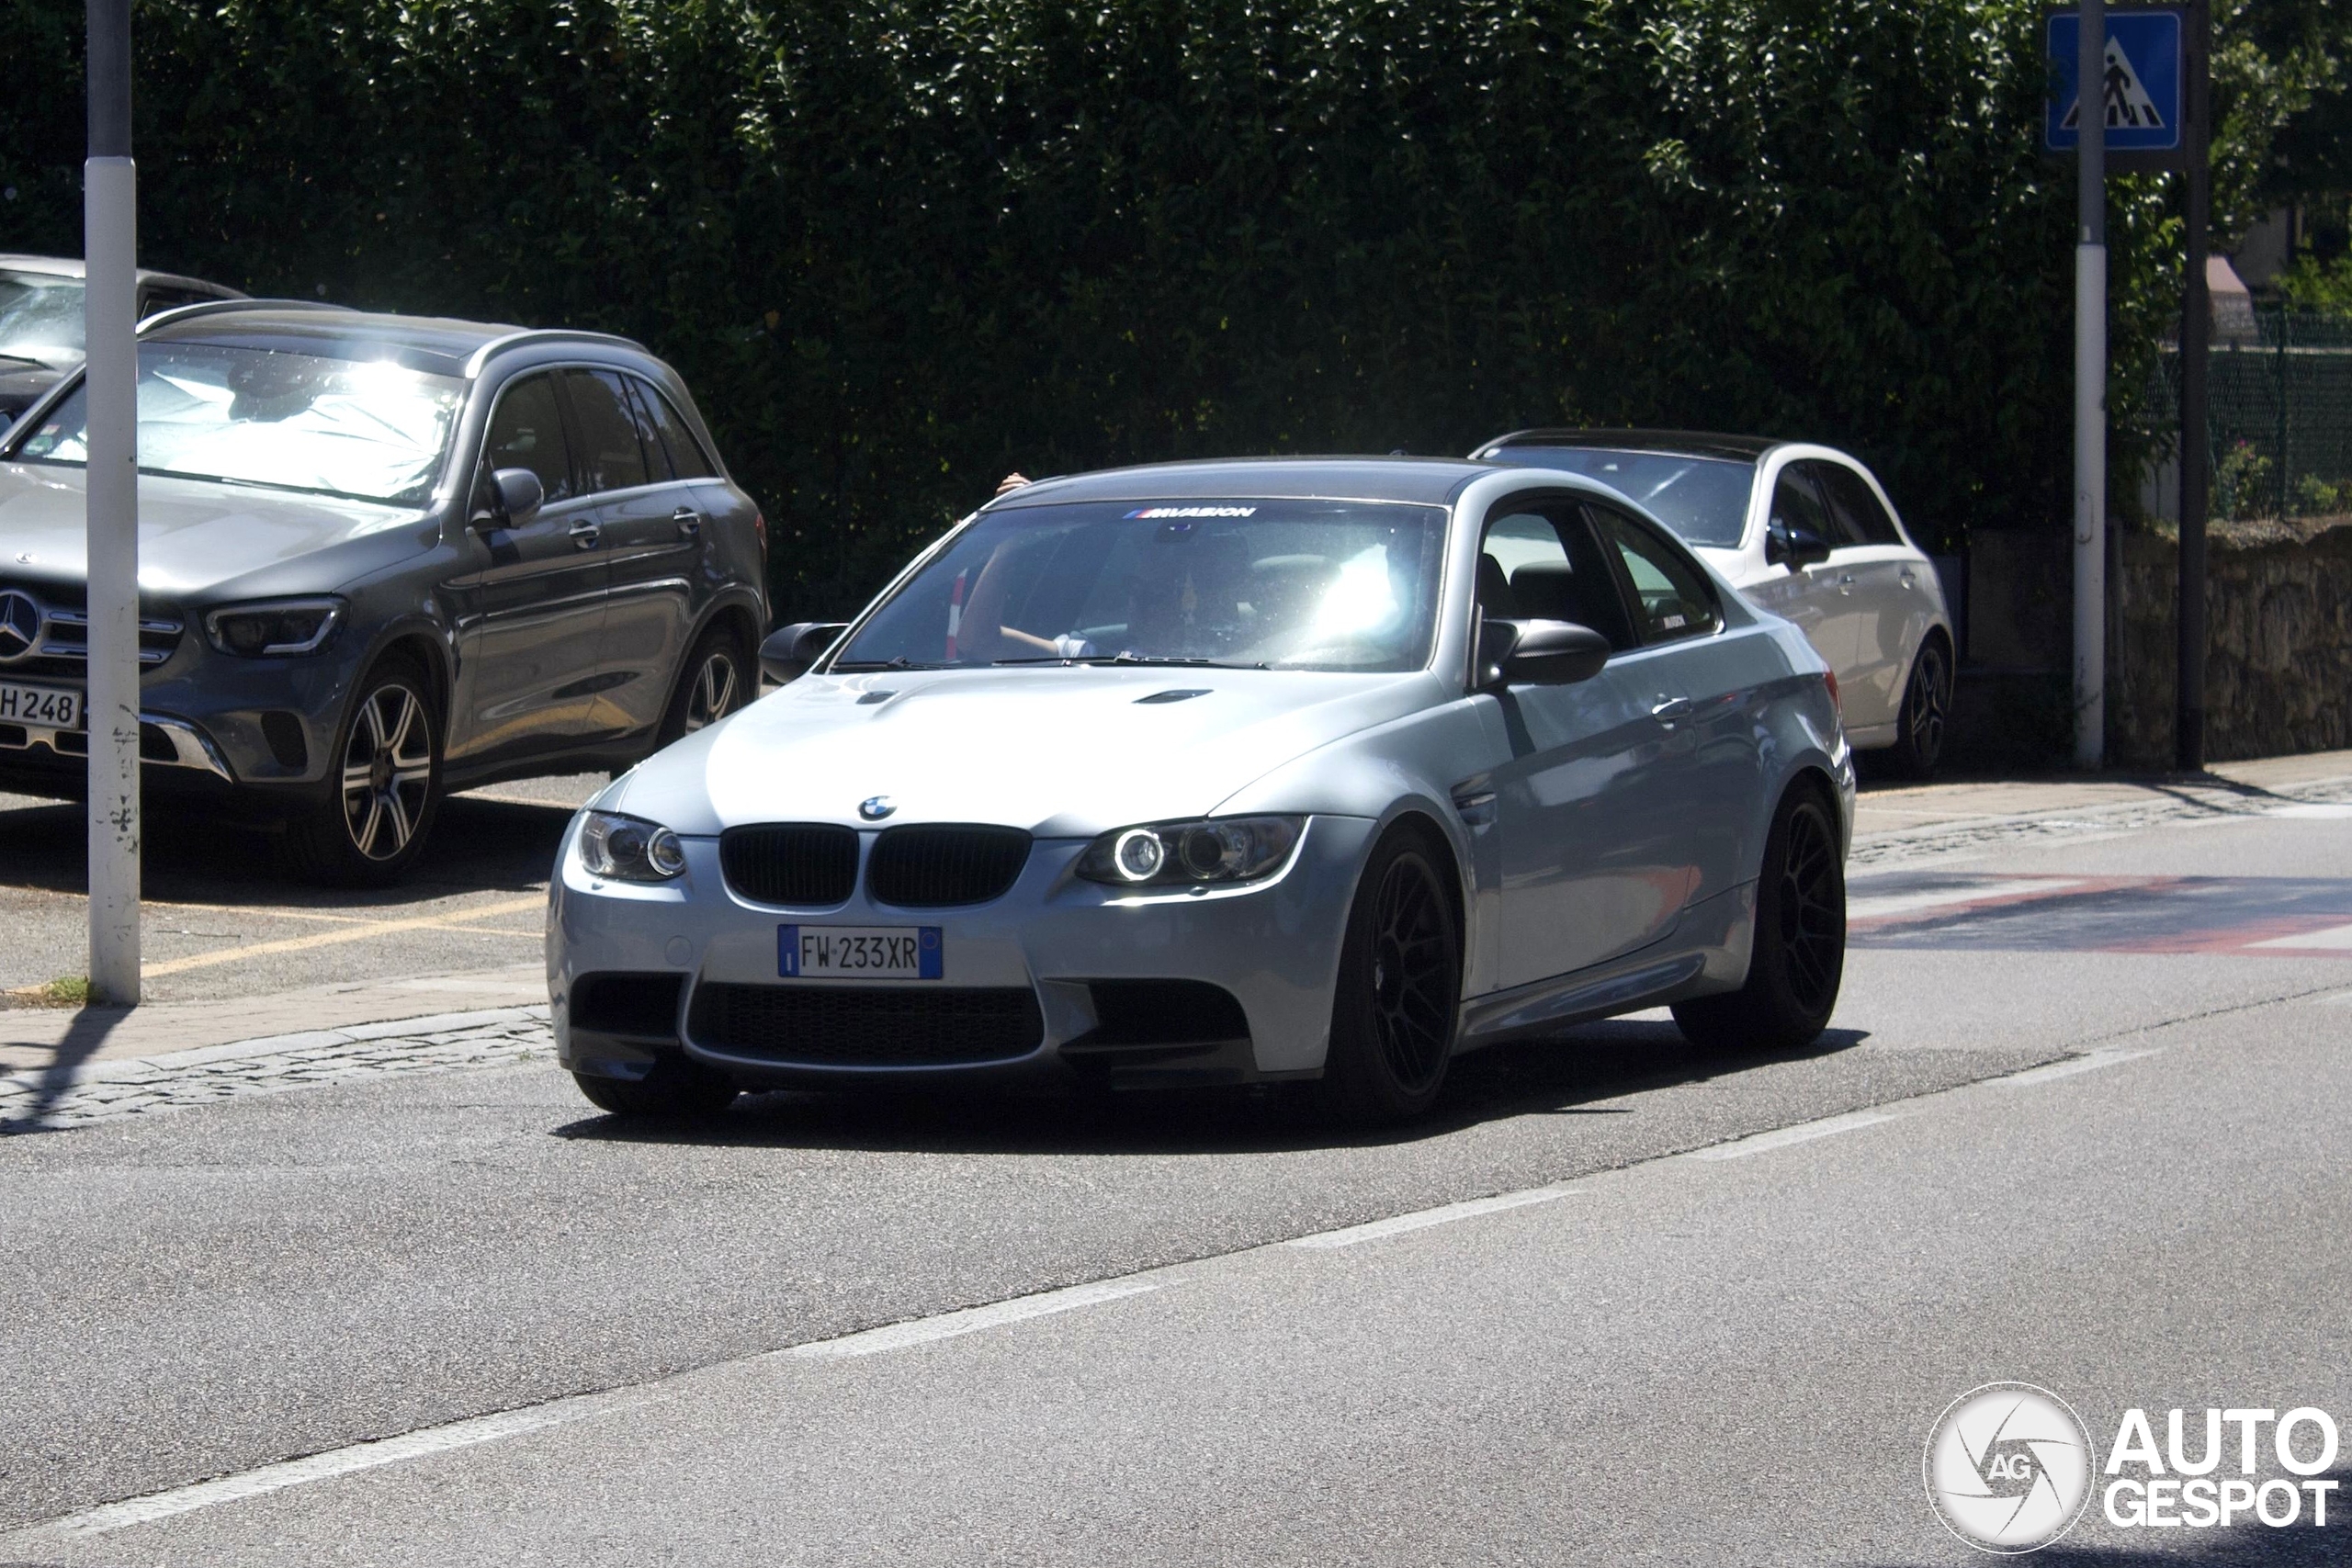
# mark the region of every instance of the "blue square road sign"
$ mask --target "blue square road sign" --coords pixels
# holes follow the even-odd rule
[[[2110,9],[2107,15],[2108,41],[2101,78],[2105,108],[2105,148],[2117,152],[2167,152],[2184,146],[2186,107],[2183,8]],[[2045,108],[2044,144],[2052,152],[2070,152],[2078,148],[2081,73],[2079,20],[2068,11],[2047,17],[2047,42],[2052,85]]]

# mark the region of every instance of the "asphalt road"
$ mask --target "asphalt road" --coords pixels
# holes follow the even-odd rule
[[[2074,1403],[2103,1450],[2125,1407],[2318,1406],[2352,1418],[2345,1153],[2352,1062],[2352,811],[2290,813],[1916,857],[1857,877],[1855,945],[1837,1027],[1815,1052],[1773,1062],[1700,1056],[1657,1020],[1625,1021],[1464,1060],[1443,1117],[1391,1139],[1332,1140],[1272,1097],[1120,1101],[759,1099],[697,1139],[618,1135],[545,1066],[368,1080],[0,1143],[0,1562],[178,1564],[850,1562],[1940,1562],[1974,1560],[1928,1512],[1918,1476],[1928,1427],[1955,1394],[1995,1379],[2041,1382]],[[2046,1562],[2341,1562],[2341,1530],[2120,1531],[2094,1509]],[[1524,1201],[1339,1247],[1283,1244],[1501,1193]],[[956,1310],[1092,1284],[1019,1320],[923,1321]],[[890,1324],[910,1325],[856,1354],[780,1353]],[[144,1496],[151,1520],[86,1511]],[[176,1490],[230,1476],[243,1497]]]

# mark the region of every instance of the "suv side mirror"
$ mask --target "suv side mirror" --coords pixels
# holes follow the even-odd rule
[[[1827,542],[1809,530],[1774,519],[1768,529],[1766,553],[1767,565],[1785,565],[1792,572],[1828,559],[1831,552]]]
[[[808,671],[847,629],[847,623],[795,623],[777,629],[766,637],[760,648],[760,663],[765,677],[778,683],[787,683]]]
[[[527,524],[544,505],[545,494],[543,486],[536,473],[527,468],[513,468],[498,469],[490,476],[489,496],[492,511],[477,513],[473,520],[478,525],[486,523],[492,526],[517,527]]]
[[[1484,620],[1479,634],[1477,690],[1489,691],[1515,683],[1563,685],[1589,681],[1603,668],[1614,649],[1602,634],[1578,624],[1560,620]]]

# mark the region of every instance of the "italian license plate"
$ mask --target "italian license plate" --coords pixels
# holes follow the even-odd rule
[[[79,690],[0,682],[0,721],[60,729],[78,729],[83,723],[83,694]]]
[[[786,924],[778,927],[779,976],[787,978],[889,978],[932,980],[942,978],[944,953],[941,927],[885,927],[808,926]]]

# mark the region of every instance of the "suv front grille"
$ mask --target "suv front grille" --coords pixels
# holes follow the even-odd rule
[[[721,867],[729,886],[745,898],[763,904],[816,908],[834,907],[849,899],[855,884],[858,852],[858,835],[850,828],[821,824],[759,824],[729,829],[721,835]]]
[[[1034,993],[1026,987],[945,988],[931,986],[888,987],[756,985],[713,982],[696,987],[690,1009],[689,1036],[696,1044],[729,1055],[813,1066],[884,1067],[958,1065],[1010,1060],[1030,1055],[1042,1042],[1045,1023]]]
[[[42,609],[41,635],[36,647],[17,662],[0,667],[16,675],[80,677],[85,673],[87,653],[86,591],[82,585],[0,578],[0,592],[14,588],[30,596]],[[153,605],[141,604],[139,661],[151,668],[167,660],[179,645],[184,628],[181,621]]]
[[[986,903],[1002,896],[1017,879],[1029,856],[1032,836],[1017,829],[956,825],[914,825],[887,829],[877,837],[866,870],[867,896],[876,903],[904,908],[945,908]]]

